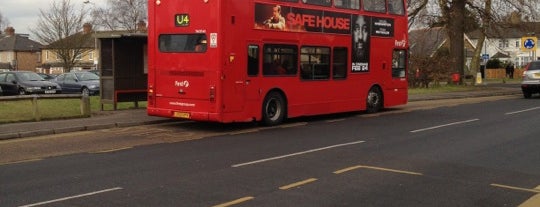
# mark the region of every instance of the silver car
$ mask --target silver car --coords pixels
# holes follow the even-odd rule
[[[525,98],[531,98],[533,93],[540,93],[540,61],[531,61],[525,68],[525,70],[523,74],[523,78],[521,86],[524,97]]]

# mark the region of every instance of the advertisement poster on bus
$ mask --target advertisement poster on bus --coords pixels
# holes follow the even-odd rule
[[[351,59],[352,61],[351,72],[369,72],[370,48],[371,37],[394,37],[394,19],[373,17],[362,15],[356,15],[344,13],[299,8],[287,6],[256,3],[255,6],[255,29],[284,31],[293,32],[312,32],[321,33],[344,34],[351,35]]]
[[[297,32],[314,32],[325,33],[350,34],[350,15],[345,13],[330,12],[319,10],[306,9],[277,5],[261,4],[257,3],[255,6],[255,29],[275,30]]]
[[[369,72],[370,43],[371,29],[370,31],[371,22],[371,18],[361,15],[353,15],[353,22],[352,41],[352,72]]]

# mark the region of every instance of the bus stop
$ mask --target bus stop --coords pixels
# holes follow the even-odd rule
[[[138,106],[138,102],[147,100],[147,75],[148,71],[147,64],[147,33],[112,33],[96,36],[96,42],[99,46],[99,59],[98,66],[100,74],[100,108],[103,112],[105,104],[113,104],[113,110],[117,110],[117,104],[120,102],[133,102],[136,108]]]

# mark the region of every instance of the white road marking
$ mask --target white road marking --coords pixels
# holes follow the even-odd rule
[[[481,119],[473,119],[464,121],[456,122],[455,122],[447,124],[435,126],[421,129],[417,129],[409,132],[414,133],[425,131],[431,130],[444,127],[455,125],[468,123],[471,122],[478,121]]]
[[[540,107],[536,107],[528,109],[518,111],[505,113],[505,115],[511,115],[515,114],[522,113],[534,110],[536,110],[540,109]]]
[[[120,187],[116,187],[114,188],[106,189],[104,190],[87,193],[83,194],[75,195],[67,197],[57,199],[53,200],[47,201],[31,204],[20,206],[21,207],[30,207],[48,204],[57,202],[64,201],[72,199],[90,196],[103,193],[120,190],[124,189]]]
[[[356,141],[358,142],[353,142],[335,145],[330,146],[326,147],[309,150],[301,152],[294,153],[280,156],[263,159],[250,162],[243,163],[239,164],[232,165],[232,167],[240,167],[248,165],[256,164],[264,162],[276,160],[294,156],[296,156],[310,153],[325,150],[335,148],[352,145],[363,143],[366,141]]]

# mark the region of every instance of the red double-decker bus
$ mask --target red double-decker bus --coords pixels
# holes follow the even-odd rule
[[[408,49],[407,18],[405,0],[193,0],[185,1],[149,0],[148,65],[148,115],[226,123],[235,122],[260,121],[268,125],[280,124],[285,118],[354,111],[376,112],[383,108],[407,103],[407,65]]]

